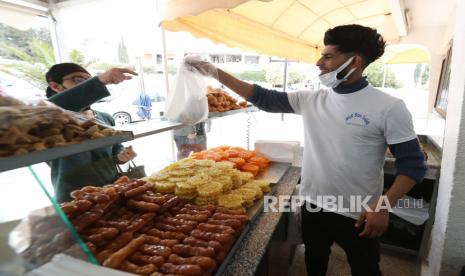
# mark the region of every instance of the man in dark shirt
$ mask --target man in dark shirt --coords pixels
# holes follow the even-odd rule
[[[55,192],[55,197],[58,202],[66,201],[70,199],[69,193],[86,185],[102,186],[113,182],[117,177],[117,173],[116,164],[123,164],[134,158],[136,154],[131,147],[124,148],[121,144],[106,147],[53,160],[48,163],[51,168],[51,174],[52,182]],[[46,74],[46,80],[48,84],[46,94],[50,101],[64,108],[73,106],[75,108],[68,108],[74,111],[80,111],[83,115],[94,119],[99,123],[110,126],[115,126],[114,120],[109,114],[91,109],[88,104],[88,95],[96,96],[100,94],[104,94],[108,92],[102,80],[107,83],[119,82],[125,79],[124,74],[125,70],[113,69],[106,72],[98,77],[94,78],[82,67],[73,63],[63,63],[52,66]],[[63,92],[81,85],[87,91],[81,95],[77,93]]]

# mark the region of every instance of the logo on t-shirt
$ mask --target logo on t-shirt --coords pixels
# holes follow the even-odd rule
[[[346,120],[346,124],[352,125],[363,126],[368,126],[370,122],[367,116],[359,113],[355,112],[346,117],[345,122]]]

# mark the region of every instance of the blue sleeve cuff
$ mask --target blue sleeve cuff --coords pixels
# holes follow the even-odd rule
[[[424,177],[426,173],[427,168],[424,155],[420,148],[419,144],[418,139],[412,139],[412,140],[405,142],[397,144],[389,145],[389,148],[395,159],[396,175],[404,175],[409,177],[413,179],[417,184],[422,182]]]
[[[121,152],[123,151],[124,147],[122,144],[117,144],[112,147],[112,152],[114,156],[115,156]]]

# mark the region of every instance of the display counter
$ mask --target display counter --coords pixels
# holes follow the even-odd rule
[[[257,216],[255,220],[250,223],[249,232],[241,242],[236,251],[225,267],[223,275],[239,275],[243,276],[248,275],[254,275],[258,268],[269,246],[276,229],[283,216],[289,213],[275,212],[263,212]],[[300,179],[301,169],[297,167],[290,167],[289,169],[276,186],[274,196],[291,196]]]

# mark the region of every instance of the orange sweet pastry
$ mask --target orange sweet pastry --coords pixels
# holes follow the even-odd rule
[[[245,163],[241,168],[242,171],[249,172],[253,174],[254,176],[255,177],[258,173],[260,169],[261,168],[257,165],[252,163]]]

